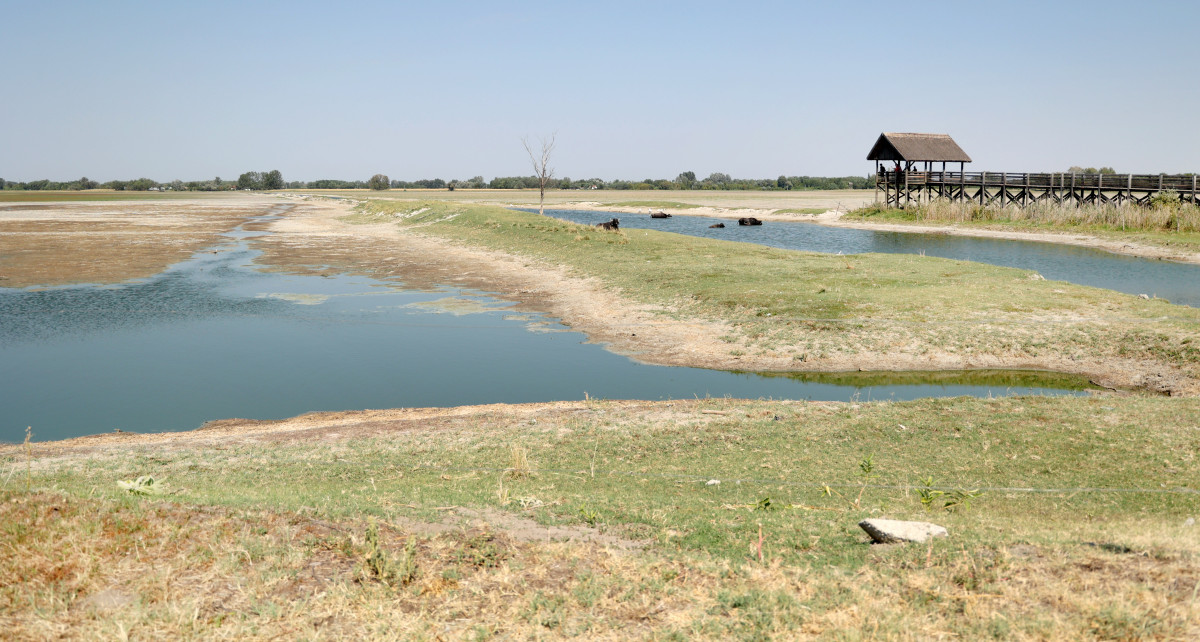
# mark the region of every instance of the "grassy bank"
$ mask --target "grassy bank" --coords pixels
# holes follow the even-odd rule
[[[662,314],[675,319],[702,318],[726,324],[733,329],[723,339],[732,356],[747,355],[778,370],[923,369],[966,366],[1031,367],[1097,374],[1141,364],[1142,369],[1179,382],[1178,391],[1193,390],[1200,375],[1200,347],[1193,342],[1200,329],[1200,311],[1094,288],[1041,280],[1029,271],[921,256],[870,254],[850,257],[784,250],[640,230],[612,232],[493,207],[433,202],[371,201],[352,219],[361,222],[393,221],[443,238],[568,266],[580,274],[597,278],[634,302],[660,307]]]
[[[547,207],[584,202],[615,206],[648,207],[645,205],[627,205],[631,203],[651,203],[657,208],[659,203],[671,203],[695,207],[709,207],[727,209],[748,209],[776,210],[789,208],[822,212],[839,206],[843,209],[852,209],[873,202],[874,190],[794,190],[758,191],[692,190],[558,190],[546,190],[545,203]],[[402,201],[430,200],[492,204],[537,205],[540,193],[535,189],[506,189],[406,190],[395,189],[385,191],[357,190],[292,190],[297,193]]]
[[[314,419],[301,432],[232,436],[215,446],[128,444],[73,453],[34,447],[28,480],[19,446],[1,451],[7,476],[0,507],[9,554],[0,558],[0,611],[19,638],[66,631],[77,637],[157,636],[466,639],[598,636],[663,639],[834,637],[908,639],[947,635],[969,638],[1185,638],[1199,632],[1200,528],[1183,524],[1196,514],[1197,467],[1199,406],[1195,400],[1140,399],[1010,398],[859,404],[714,400],[648,403],[588,402],[547,406],[466,408],[416,420],[341,417],[322,430]],[[865,517],[935,520],[953,533],[927,546],[871,546],[855,524]],[[115,482],[154,474],[165,494],[138,497]]]
[[[620,201],[611,203],[612,206],[621,207],[626,207],[668,209],[693,209],[701,207],[700,205],[663,200],[643,200],[641,201]]]
[[[1081,232],[1096,236],[1195,252],[1200,250],[1200,208],[1189,204],[1166,203],[1150,207],[1131,205],[1092,205],[1074,206],[1039,203],[1024,208],[1015,206],[982,206],[977,203],[938,201],[913,206],[903,210],[886,208],[878,204],[868,205],[845,214],[848,219],[897,223],[934,223],[1041,232],[1052,231]]]

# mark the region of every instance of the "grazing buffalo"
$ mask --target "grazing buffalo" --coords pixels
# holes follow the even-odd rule
[[[657,212],[651,213],[651,219],[662,219],[671,218],[670,214],[661,211]]]
[[[709,226],[711,228],[724,228],[725,226],[724,222],[720,222]]]
[[[747,226],[762,225],[762,221],[756,218],[752,217],[746,218],[740,218],[737,223],[742,226]]]
[[[619,221],[617,218],[613,218],[611,221],[605,222],[600,223],[595,226],[603,230],[610,231],[619,230]]]

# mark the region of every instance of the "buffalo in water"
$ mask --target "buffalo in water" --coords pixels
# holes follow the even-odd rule
[[[725,226],[724,222],[720,222],[709,226],[709,228],[724,228]]]
[[[756,218],[752,217],[746,218],[739,218],[738,224],[742,226],[747,226],[762,225],[762,221]]]
[[[662,219],[671,218],[670,214],[661,211],[659,212],[655,212],[650,215],[652,219]]]
[[[614,231],[619,229],[619,221],[617,218],[613,218],[611,221],[599,223],[600,224],[595,225],[602,230],[610,231]]]

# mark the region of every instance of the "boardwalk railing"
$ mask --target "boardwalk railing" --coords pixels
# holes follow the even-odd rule
[[[1026,205],[1046,200],[1062,203],[1115,203],[1132,202],[1145,205],[1159,192],[1171,189],[1178,194],[1182,202],[1200,204],[1200,181],[1196,175],[1140,174],[963,172],[942,171],[889,171],[876,174],[876,187],[885,191],[887,203],[901,207],[908,202],[939,198],[975,201],[985,204],[992,203]]]

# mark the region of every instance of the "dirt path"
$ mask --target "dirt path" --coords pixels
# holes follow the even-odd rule
[[[434,434],[475,430],[482,423],[495,428],[566,424],[580,417],[603,416],[606,425],[619,426],[647,423],[710,422],[743,412],[737,409],[754,401],[721,401],[725,410],[713,411],[708,400],[662,401],[620,400],[588,400],[508,404],[504,403],[438,408],[408,408],[315,412],[280,420],[258,420],[237,418],[212,421],[195,430],[153,433],[110,432],[56,441],[31,443],[31,453],[42,466],[53,465],[56,459],[107,453],[127,453],[130,446],[152,447],[157,450],[223,448],[234,446],[278,442],[333,443],[354,439],[395,436],[405,433]],[[0,456],[24,457],[24,445],[0,443]],[[805,402],[782,400],[776,404],[804,404],[832,405],[836,402]]]

